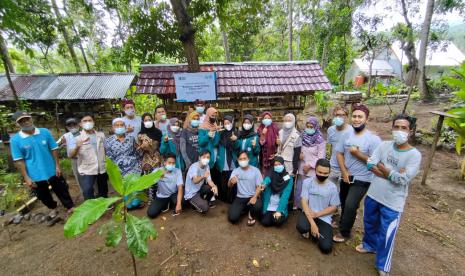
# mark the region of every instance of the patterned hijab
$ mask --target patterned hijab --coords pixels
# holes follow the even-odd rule
[[[312,124],[314,129],[315,129],[315,133],[311,135],[311,134],[306,133],[304,129],[304,131],[302,131],[302,145],[306,147],[311,147],[315,146],[324,142],[324,139],[322,135],[318,121],[319,120],[315,117],[312,116],[308,118],[307,123],[308,123]]]

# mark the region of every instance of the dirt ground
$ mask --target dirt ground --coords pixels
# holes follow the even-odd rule
[[[244,220],[238,225],[230,225],[226,220],[227,205],[220,204],[204,216],[187,209],[181,216],[172,217],[170,213],[166,213],[153,221],[159,235],[158,239],[149,243],[149,255],[144,259],[137,259],[139,275],[191,275],[195,274],[218,275],[375,275],[374,255],[360,255],[354,249],[362,237],[363,230],[362,223],[363,212],[360,208],[354,231],[354,238],[345,244],[336,244],[331,255],[322,255],[311,241],[300,238],[295,228],[295,214],[291,213],[288,222],[281,228],[247,227]],[[391,275],[465,275],[465,183],[458,180],[458,161],[454,153],[438,150],[436,154],[431,172],[425,187],[420,186],[422,170],[412,183],[406,207],[397,236]],[[12,241],[4,228],[0,234],[0,275],[132,275],[131,259],[123,243],[117,248],[105,248],[103,237],[97,234],[99,224],[90,227],[88,232],[76,239],[66,239],[63,235],[63,224],[58,224],[51,228],[35,224],[31,221],[8,227]],[[384,106],[373,107],[369,128],[373,129],[384,139],[390,138],[390,123],[383,120],[388,114],[388,108]],[[431,117],[428,111],[440,109],[439,105],[414,105],[413,109],[418,119],[419,128],[431,129]],[[425,162],[430,147],[419,145]],[[73,195],[78,196],[79,190],[70,178]],[[145,215],[145,209],[133,212],[139,215]],[[252,264],[252,260],[258,260],[259,268]]]

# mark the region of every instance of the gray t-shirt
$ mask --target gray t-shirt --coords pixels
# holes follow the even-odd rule
[[[369,188],[367,194],[368,196],[382,204],[398,212],[402,212],[404,208],[405,203],[408,193],[408,187],[411,181],[417,174],[419,170],[421,162],[421,154],[415,147],[405,151],[401,151],[396,148],[393,141],[384,141],[377,147],[371,156],[368,161],[368,167],[371,167],[381,162],[390,170],[389,180],[375,175]],[[405,172],[400,172],[401,168],[405,170]]]
[[[330,160],[331,170],[333,170],[340,171],[340,170],[336,155],[337,150],[336,152],[337,145],[340,141],[342,136],[346,134],[347,133],[353,132],[353,127],[350,125],[346,125],[345,129],[341,130],[337,130],[337,127],[334,125],[327,129],[327,138],[328,142],[331,146],[331,155]]]
[[[330,206],[340,206],[340,201],[338,191],[336,186],[332,181],[327,180],[322,184],[318,183],[317,178],[310,177],[305,179],[302,187],[301,198],[308,200],[308,204],[310,208],[313,212],[318,212],[325,209]],[[330,224],[332,223],[332,213],[318,218]]]
[[[277,211],[277,210],[279,206],[280,198],[280,194],[272,194],[270,198],[270,200],[268,206],[267,211],[273,211],[273,212]]]
[[[136,116],[132,119],[130,119],[126,116],[122,117],[122,119],[125,123],[127,129],[130,126],[134,128],[135,129],[131,132],[128,132],[127,135],[132,136],[137,140],[137,136],[139,133],[141,129],[141,118],[140,116]]]
[[[178,187],[183,185],[182,171],[180,169],[176,168],[171,172],[166,171],[164,175],[157,183],[157,191],[156,196],[160,198],[167,198],[178,191]],[[155,172],[161,169],[162,168],[158,168],[153,171]]]
[[[206,183],[205,179],[198,183],[194,183],[193,181],[193,177],[196,176],[204,176],[206,172],[211,170],[207,164],[204,168],[200,168],[200,163],[198,162],[194,162],[190,167],[187,173],[186,177],[185,190],[185,194],[184,196],[185,200],[190,200],[200,189],[202,185]],[[211,182],[211,176],[209,176],[207,180]]]
[[[367,130],[360,135],[356,135],[355,131],[349,132],[342,136],[340,141],[337,146],[336,151],[344,154],[345,164],[350,174],[350,175],[354,176],[355,180],[370,182],[373,176],[372,172],[367,169],[366,163],[353,156],[349,151],[352,146],[358,147],[358,148],[363,154],[367,156],[371,156],[377,146],[381,143],[381,139],[377,136]]]
[[[245,170],[239,167],[239,168],[234,169],[231,175],[230,179],[235,176],[236,176],[238,180],[237,184],[237,198],[249,198],[254,196],[257,186],[261,185],[263,181],[263,178],[259,169],[253,166],[247,166],[249,167]]]

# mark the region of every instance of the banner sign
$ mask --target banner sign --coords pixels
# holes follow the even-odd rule
[[[201,72],[197,73],[178,73],[174,74],[176,94],[177,102],[193,102],[198,99],[205,101],[212,101],[217,99],[216,86],[216,72]]]

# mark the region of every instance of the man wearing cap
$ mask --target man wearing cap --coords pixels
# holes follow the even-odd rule
[[[125,114],[126,115],[122,118],[126,126],[126,134],[135,138],[136,138],[139,133],[141,129],[141,123],[142,125],[141,117],[136,115],[135,110],[135,105],[132,99],[126,99],[122,101],[122,107]]]
[[[60,146],[66,146],[67,151],[67,155],[70,159],[71,161],[73,174],[78,185],[81,187],[81,178],[78,171],[77,158],[75,157],[71,157],[71,150],[70,145],[76,144],[75,143],[75,138],[80,135],[78,121],[76,118],[68,118],[65,122],[65,126],[68,131],[68,132],[63,135],[56,143]]]
[[[38,199],[51,210],[50,217],[56,217],[58,213],[56,209],[57,203],[53,198],[48,186],[51,185],[52,189],[66,209],[70,212],[74,205],[69,193],[67,185],[60,179],[61,175],[59,164],[58,151],[57,153],[58,146],[48,129],[44,128],[35,128],[31,115],[24,111],[19,111],[13,114],[13,119],[21,129],[18,133],[13,136],[11,140],[11,153],[16,166],[23,177],[26,185],[36,192]]]

